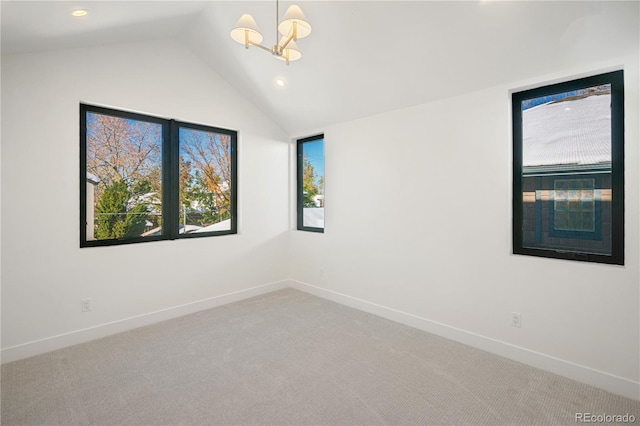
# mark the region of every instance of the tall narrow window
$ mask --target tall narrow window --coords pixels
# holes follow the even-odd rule
[[[324,192],[324,183],[325,179],[324,168],[324,134],[299,140],[297,142],[297,229],[300,230],[316,232],[324,232],[324,207],[325,203]]]
[[[515,93],[512,97],[513,129],[513,253],[624,265],[624,100],[623,71],[618,71]]]
[[[81,204],[80,245],[84,247],[236,233],[236,201],[235,188],[236,152],[236,132],[232,131],[88,105],[80,105],[81,124]]]

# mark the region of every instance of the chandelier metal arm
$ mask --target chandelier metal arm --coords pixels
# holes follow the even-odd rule
[[[283,45],[276,44],[271,48],[266,47],[261,44],[254,42],[249,39],[249,31],[245,29],[245,48],[248,49],[250,45],[260,48],[266,51],[271,53],[275,56],[282,56],[286,59],[286,64],[289,65],[289,56],[285,50],[291,41],[297,41],[297,23],[294,23],[292,33],[287,39]]]
[[[281,47],[283,49],[285,49],[292,40],[295,41],[297,41],[297,22],[294,22],[292,27],[292,29],[293,27],[291,36],[288,37],[286,41]]]
[[[250,45],[253,46],[260,48],[271,53],[273,53],[273,49],[262,45],[258,43],[254,42],[249,39],[249,31],[245,29],[245,48],[248,49]]]
[[[250,45],[253,46],[260,48],[268,52],[273,53],[273,49],[254,42],[250,40],[246,39],[245,44],[245,48],[248,49]]]

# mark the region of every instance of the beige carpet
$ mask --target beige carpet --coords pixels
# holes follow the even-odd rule
[[[610,414],[632,414],[640,424],[640,403],[579,383],[291,289],[284,290],[1,366],[2,425],[130,425],[225,424],[366,425],[389,424],[419,425],[436,424],[575,424],[575,413]]]

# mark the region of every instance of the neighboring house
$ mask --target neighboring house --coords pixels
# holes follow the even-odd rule
[[[324,228],[324,194],[317,194],[312,198],[314,205],[313,207],[303,207],[303,217],[302,222],[304,226],[316,228]],[[304,194],[307,195],[306,191]]]
[[[523,111],[523,245],[527,247],[563,249],[594,253],[611,253],[611,130],[610,93],[584,97],[579,96],[537,106]]]
[[[100,181],[98,177],[88,172],[86,174],[86,219],[87,217],[86,226],[86,240],[94,240],[95,213],[95,189]]]

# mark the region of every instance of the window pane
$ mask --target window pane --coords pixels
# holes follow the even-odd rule
[[[611,189],[612,154],[611,131],[611,84],[603,84],[582,89],[569,91],[523,100],[520,105],[522,113],[522,191],[549,191],[549,198],[523,199],[522,228],[533,232],[523,232],[523,247],[548,249],[608,255],[612,253],[611,222],[598,222],[598,217],[611,214],[611,203],[598,195]]]
[[[595,179],[557,179],[555,182],[555,188],[554,203],[555,215],[554,228],[557,230],[572,231],[585,231],[594,232],[595,210],[594,195]],[[562,218],[561,212],[569,211],[566,220]],[[559,191],[558,188],[565,188]]]
[[[320,138],[298,144],[301,150],[302,162],[300,171],[302,188],[301,189],[302,219],[302,228],[324,228],[324,139]]]
[[[162,214],[161,165],[163,132],[160,124],[113,116],[92,112],[86,112],[86,241],[136,238],[162,234]]]
[[[231,135],[183,127],[179,128],[179,234],[195,234],[209,232],[231,230],[232,204],[232,194]]]

